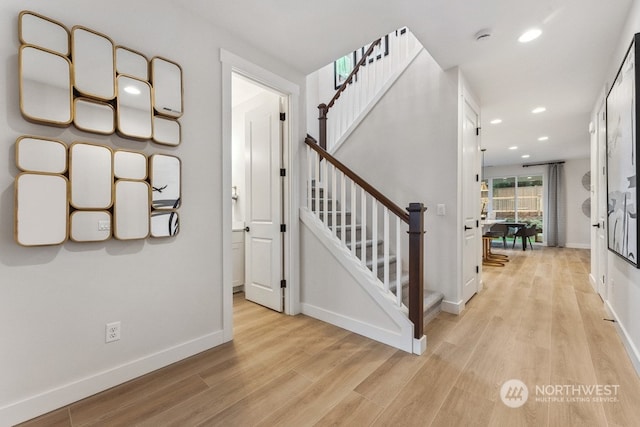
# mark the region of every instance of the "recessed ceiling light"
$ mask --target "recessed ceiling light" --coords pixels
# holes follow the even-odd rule
[[[529,154],[525,154],[520,157],[524,158],[528,158],[531,156]]]
[[[509,147],[509,150],[516,150],[519,148],[516,146],[513,146]]]
[[[545,141],[549,140],[549,137],[547,136],[543,136],[541,137],[540,138],[539,136],[538,141]]]
[[[493,125],[502,123],[502,120],[500,119],[495,119],[491,121],[490,120],[490,124],[494,124]]]
[[[526,43],[536,39],[543,33],[540,29],[535,28],[527,31],[521,35],[518,39],[518,41],[522,43]]]
[[[124,91],[130,94],[134,95],[138,95],[141,93],[140,89],[137,88],[133,86],[126,86],[124,89]]]
[[[527,179],[529,179],[529,180],[533,178],[530,176],[528,176]]]
[[[532,111],[533,114],[538,114],[546,111],[546,108],[541,106],[539,107],[537,107],[534,109]]]

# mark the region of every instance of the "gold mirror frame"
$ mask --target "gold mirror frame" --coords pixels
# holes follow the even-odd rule
[[[113,231],[114,237],[119,240],[134,240],[147,238],[150,234],[151,194],[150,185],[145,181],[123,180],[118,180],[115,184],[115,195]]]
[[[68,165],[67,159],[68,157],[67,146],[62,141],[32,136],[21,136],[16,140],[15,151],[15,161],[16,165],[21,171],[28,172],[36,172],[52,174],[63,174],[67,171]]]
[[[148,173],[147,167],[148,161],[147,156],[143,153],[126,150],[115,150],[113,155],[114,163],[114,177],[117,179],[140,180],[146,180]]]
[[[149,81],[149,61],[146,56],[139,52],[122,46],[116,46],[115,50],[116,54],[116,73],[119,75],[126,75],[145,81]]]
[[[117,130],[120,135],[126,138],[141,140],[148,140],[152,138],[153,132],[152,90],[149,83],[126,75],[119,75],[117,79]]]
[[[81,130],[94,133],[107,135],[115,133],[115,119],[116,113],[114,107],[108,103],[94,100],[89,98],[81,97],[77,97],[74,101],[74,125]]]
[[[20,47],[19,56],[19,76],[20,106],[21,113],[26,120],[36,123],[43,123],[55,126],[66,127],[73,121],[73,97],[71,73],[72,67],[71,62],[66,57],[38,47],[29,45],[25,45]]]
[[[165,211],[155,210],[151,212],[150,236],[154,238],[163,238],[176,236],[179,232],[179,214],[176,210]]]
[[[68,237],[69,222],[68,220],[69,204],[68,200],[69,186],[67,178],[61,175],[27,172],[22,172],[15,178],[14,189],[14,239],[20,246],[43,246],[64,244]]]
[[[158,56],[151,58],[151,80],[154,91],[154,108],[157,114],[173,118],[178,118],[182,116],[184,109],[182,69],[179,64]]]
[[[69,170],[70,192],[70,204],[77,209],[109,209],[113,204],[113,150],[107,146],[83,142],[73,142],[69,148]]]
[[[98,242],[105,241],[111,238],[112,234],[112,214],[108,211],[90,211],[76,210],[71,215],[69,221],[69,236],[70,240],[80,243],[87,242]]]
[[[115,46],[112,40],[105,35],[81,26],[74,26],[71,31],[71,39],[74,76],[73,80],[75,89],[82,95],[89,97],[107,101],[114,99],[116,95],[115,82],[116,73],[115,64]],[[93,45],[89,46],[90,40],[94,41]]]
[[[70,35],[69,31],[63,24],[46,17],[30,11],[22,11],[19,16],[19,39],[22,45],[33,45],[50,51],[68,57],[70,52]]]
[[[153,119],[153,141],[158,144],[170,146],[178,146],[181,142],[181,125],[178,120],[156,115]]]
[[[178,209],[181,205],[181,160],[175,156],[160,154],[155,154],[149,157],[149,174],[152,191],[152,205],[153,209],[162,210],[169,210]]]

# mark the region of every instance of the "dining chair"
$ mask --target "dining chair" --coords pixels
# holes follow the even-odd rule
[[[533,251],[533,245],[531,241],[531,237],[535,237],[537,234],[537,229],[535,224],[531,224],[530,226],[521,228],[514,234],[514,238],[512,246],[512,250],[514,248],[518,237],[520,237],[522,242],[523,251],[526,250],[527,242]]]

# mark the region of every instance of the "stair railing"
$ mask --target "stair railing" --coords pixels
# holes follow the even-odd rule
[[[424,293],[423,284],[424,272],[423,268],[424,252],[424,213],[426,209],[422,203],[411,203],[406,210],[401,208],[321,147],[310,135],[304,140],[307,145],[307,208],[330,229],[334,238],[338,239],[344,248],[360,259],[362,266],[368,269],[383,291],[392,298],[398,307],[407,306],[409,318],[414,326],[414,337],[419,340],[423,335],[423,305]],[[403,286],[407,281],[402,275],[403,265],[408,265],[408,286],[406,292]],[[378,263],[379,255],[383,255],[382,266]],[[367,235],[367,229],[371,230],[371,240]],[[406,232],[409,237],[406,243]],[[378,253],[380,245],[382,253]],[[402,249],[408,246],[408,251]],[[391,255],[392,250],[396,253]]]

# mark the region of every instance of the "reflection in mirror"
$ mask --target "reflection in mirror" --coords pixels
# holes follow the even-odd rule
[[[156,154],[150,157],[150,179],[152,191],[152,205],[154,209],[177,209],[181,203],[181,163],[178,157]]]
[[[183,112],[183,96],[182,71],[179,65],[175,63],[159,57],[154,57],[151,61],[151,75],[154,91],[154,107],[157,113],[163,115],[176,118],[180,117]]]
[[[59,126],[66,126],[71,123],[72,113],[71,63],[67,58],[32,46],[21,46],[20,51],[20,106],[22,114],[27,120],[46,123]]]
[[[153,121],[153,139],[156,143],[165,145],[176,146],[180,144],[181,140],[181,128],[180,124],[177,120],[165,118],[160,116],[154,116]]]
[[[22,136],[16,142],[16,148],[15,150],[17,167],[23,171],[62,174],[66,172],[67,168],[67,148],[65,144],[60,141],[34,137]]]
[[[126,76],[120,75],[117,79],[118,96],[117,99],[117,115],[118,131],[122,136],[137,139],[151,139],[152,135],[152,122],[151,89],[149,83]]]
[[[111,214],[107,211],[75,211],[71,214],[70,221],[70,239],[76,242],[92,242],[108,240],[111,236]]]
[[[144,181],[138,181],[118,180],[115,185],[114,224],[114,235],[117,239],[122,240],[143,239],[149,236],[150,220],[150,188],[148,183]]]
[[[144,154],[136,152],[121,150],[116,150],[114,153],[114,175],[116,179],[146,180],[147,175],[147,159]]]
[[[45,17],[29,11],[22,11],[19,17],[19,36],[21,44],[28,44],[37,46],[65,56],[69,56],[69,32],[62,24]]]
[[[108,37],[76,25],[72,30],[72,52],[74,75],[74,88],[83,95],[105,100],[112,100],[115,96],[115,58],[113,42]]]
[[[115,110],[110,104],[96,101],[86,98],[76,98],[74,101],[74,123],[77,128],[89,132],[104,134],[112,134],[115,130]]]
[[[116,48],[116,70],[118,74],[123,74],[145,81],[149,80],[148,72],[149,66],[147,58],[143,55],[130,49],[118,46]]]
[[[169,237],[177,235],[179,231],[179,217],[177,211],[153,211],[151,214],[151,237]]]
[[[112,150],[108,147],[85,143],[73,143],[69,149],[69,177],[71,184],[71,193],[70,202],[73,207],[79,209],[108,209],[112,204],[113,171],[112,162]]]
[[[15,224],[14,228],[16,243],[25,246],[38,246],[62,244],[66,241],[68,232],[68,182],[65,176],[34,173],[21,173],[15,179]]]

